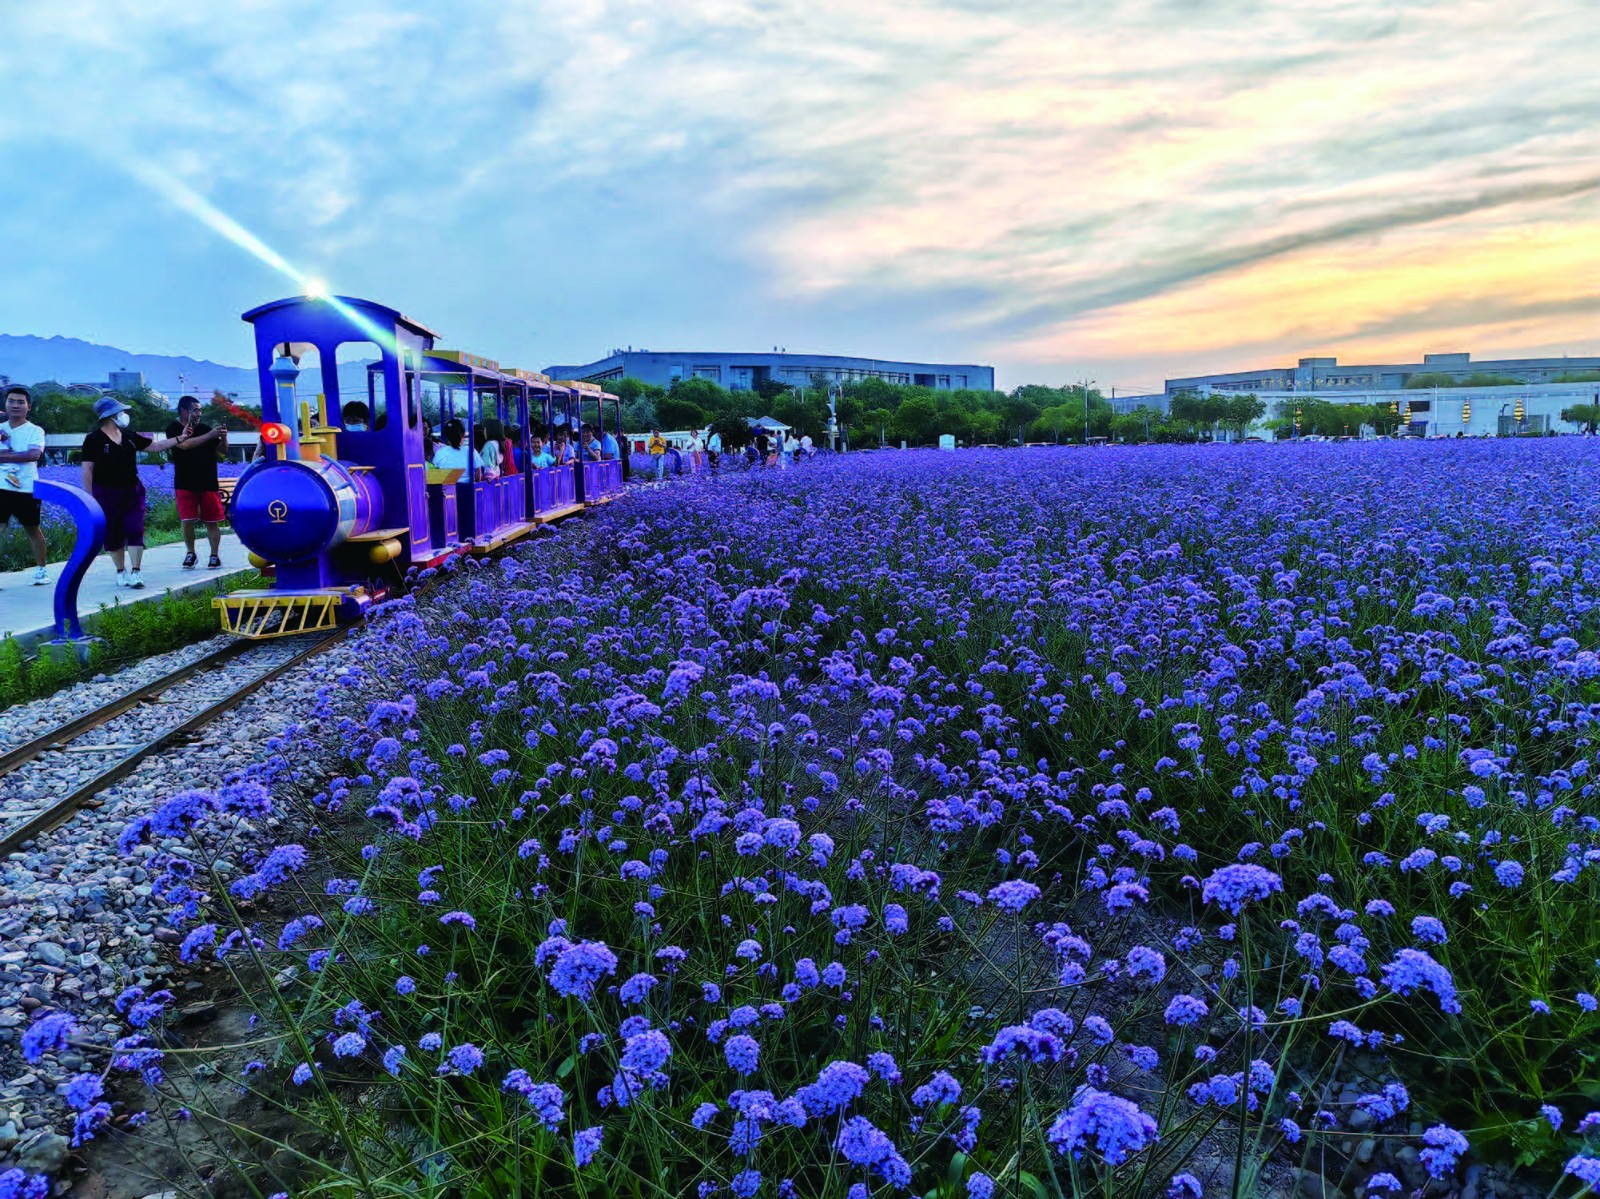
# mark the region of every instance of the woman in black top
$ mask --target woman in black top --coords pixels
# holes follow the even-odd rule
[[[85,438],[82,449],[82,487],[93,495],[106,516],[105,547],[110,553],[118,573],[118,585],[140,590],[144,586],[140,573],[144,541],[145,490],[138,476],[137,455],[141,452],[161,452],[176,445],[179,438],[152,439],[129,428],[129,406],[109,395],[97,401],[93,411],[98,424]],[[124,572],[124,549],[131,560],[131,569]]]

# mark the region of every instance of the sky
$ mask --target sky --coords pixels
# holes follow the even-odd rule
[[[228,0],[51,0],[0,11],[0,332],[71,335],[128,349],[248,364],[254,351],[240,312],[320,278],[336,293],[384,301],[442,333],[443,343],[527,368],[595,359],[614,347],[814,352],[995,365],[999,387],[1090,378],[1125,395],[1157,390],[1167,376],[1285,364],[1314,353],[1354,361],[1418,361],[1424,352],[1471,351],[1475,357],[1600,353],[1600,7],[1591,0],[678,0]]]

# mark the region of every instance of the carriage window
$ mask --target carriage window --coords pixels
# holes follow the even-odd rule
[[[347,431],[379,430],[386,426],[389,406],[384,357],[376,343],[358,341],[341,343],[336,349],[336,365],[338,381],[338,412],[334,413],[330,395],[330,418]]]
[[[422,419],[431,427],[437,427],[443,419],[443,387],[437,379],[421,378],[417,383]]]
[[[296,361],[299,373],[295,381],[292,405],[286,404],[284,395],[279,395],[279,420],[298,428],[300,406],[307,403],[313,412],[316,410],[317,396],[326,390],[321,369],[320,356],[315,346],[308,343],[282,343],[274,348],[274,359],[287,356]]]
[[[403,375],[406,401],[407,425],[413,429],[417,427],[419,420],[419,413],[417,367],[417,358],[413,349],[407,345],[402,351]]]
[[[480,387],[475,390],[474,420],[476,426],[482,426],[486,438],[498,440],[503,436],[503,425],[498,414],[499,394],[495,387]]]

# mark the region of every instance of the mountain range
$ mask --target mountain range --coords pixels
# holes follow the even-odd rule
[[[0,374],[27,385],[51,379],[61,383],[106,383],[111,370],[128,370],[142,372],[149,387],[174,396],[185,391],[207,397],[214,388],[253,401],[258,397],[259,387],[255,370],[187,357],[138,353],[67,337],[0,334]]]

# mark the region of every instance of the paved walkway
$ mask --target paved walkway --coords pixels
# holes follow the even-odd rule
[[[109,607],[115,601],[125,604],[159,597],[167,591],[179,591],[234,577],[249,570],[247,552],[231,531],[224,529],[220,553],[224,566],[216,570],[205,569],[209,549],[202,531],[196,542],[201,564],[188,572],[180,568],[186,551],[182,541],[145,550],[141,574],[146,586],[141,590],[130,590],[116,586],[116,572],[109,555],[103,552],[87,571],[79,591],[79,614],[87,626],[103,604]],[[13,635],[26,647],[51,636],[54,592],[64,564],[51,562],[48,585],[32,586],[32,568],[0,574],[0,636]]]

